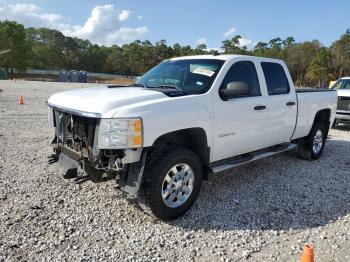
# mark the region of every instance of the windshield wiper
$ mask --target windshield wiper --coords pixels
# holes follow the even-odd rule
[[[165,88],[176,89],[176,90],[181,92],[186,93],[186,92],[182,90],[182,89],[175,85],[158,85],[154,86],[146,86],[149,88]]]
[[[147,88],[147,85],[143,83],[134,83],[133,86],[138,87],[142,87]]]

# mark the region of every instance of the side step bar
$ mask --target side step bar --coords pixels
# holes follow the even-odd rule
[[[297,145],[292,143],[284,143],[279,145],[278,145],[246,154],[235,157],[221,161],[211,166],[211,172],[215,174],[241,165],[264,158],[272,156],[277,154],[295,149]]]

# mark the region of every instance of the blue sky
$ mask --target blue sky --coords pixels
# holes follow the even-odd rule
[[[14,19],[28,26],[45,26],[55,28],[64,32],[65,34],[89,39],[100,44],[110,45],[114,43],[120,44],[132,41],[137,38],[150,40],[154,42],[165,38],[169,44],[177,43],[195,46],[199,43],[204,43],[210,48],[216,48],[221,46],[221,41],[225,39],[224,34],[231,29],[231,34],[227,33],[226,38],[238,34],[244,38],[244,44],[252,45],[259,41],[267,41],[278,36],[282,38],[293,36],[299,42],[308,40],[317,39],[327,46],[340,37],[350,25],[350,1],[343,0],[331,1],[315,0],[303,1],[299,0],[261,1],[256,0],[244,1],[216,1],[182,0],[170,1],[150,0],[146,1],[126,0],[111,1],[53,0],[14,0],[8,1],[0,1],[0,19]],[[119,19],[114,19],[117,15]]]

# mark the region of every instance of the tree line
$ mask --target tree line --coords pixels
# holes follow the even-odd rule
[[[207,54],[215,54],[216,50],[208,50],[205,44],[201,44],[194,48],[189,45],[182,45],[178,44],[170,45],[164,40],[153,43],[147,40],[143,41],[138,40],[121,46],[115,45],[108,47],[94,44],[87,40],[65,36],[59,31],[46,28],[26,28],[22,25],[13,21],[0,21],[0,51],[10,49],[11,51],[0,56],[0,66],[10,70],[14,68],[21,72],[27,68],[51,70],[66,69],[85,70],[89,72],[107,73],[136,76],[141,75],[160,62],[171,57]],[[329,80],[335,80],[350,73],[350,30],[348,30],[327,48],[317,40],[308,41],[297,43],[293,37],[288,37],[284,39],[277,37],[267,42],[258,42],[251,50],[240,44],[241,35],[237,35],[227,40],[222,41],[222,46],[218,53],[229,54],[239,54],[259,56],[282,59],[286,62],[296,85],[312,85],[323,86],[327,85]]]

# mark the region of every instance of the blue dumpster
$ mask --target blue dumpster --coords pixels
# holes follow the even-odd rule
[[[62,69],[60,70],[59,71],[59,82],[68,82],[70,81],[69,76],[69,71],[65,70],[66,69]]]
[[[74,83],[78,83],[79,81],[79,72],[76,70],[71,70],[70,73],[70,81]]]
[[[0,80],[7,80],[8,74],[7,75],[7,70],[2,68],[0,70]]]
[[[85,71],[79,71],[79,82],[82,83],[87,83],[87,72]]]

